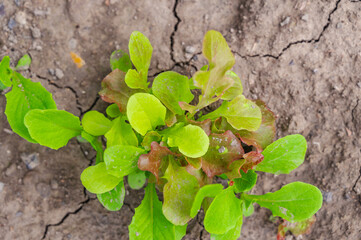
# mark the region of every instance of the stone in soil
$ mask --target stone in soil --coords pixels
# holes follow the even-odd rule
[[[39,155],[38,153],[34,153],[28,154],[23,153],[20,157],[21,159],[25,164],[27,168],[27,169],[31,170],[37,167],[40,163],[39,159]]]

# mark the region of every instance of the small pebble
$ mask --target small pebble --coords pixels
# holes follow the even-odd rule
[[[55,70],[50,68],[49,67],[48,71],[50,75],[55,76]]]
[[[48,14],[48,11],[46,11],[39,9],[35,9],[33,13],[34,13],[35,16],[43,16]]]
[[[39,159],[39,155],[40,154],[36,153],[27,154],[24,153],[20,155],[21,160],[24,162],[27,168],[27,169],[31,170],[37,167],[40,163]]]
[[[294,60],[292,59],[289,63],[290,66],[294,65]]]
[[[338,29],[342,28],[342,23],[340,22],[336,24],[336,28]]]
[[[62,70],[58,68],[56,68],[55,71],[55,75],[58,79],[62,79],[64,76],[64,74]]]
[[[1,2],[0,7],[0,16],[4,16],[5,14],[5,7]]]
[[[56,190],[54,189],[58,189],[59,184],[58,183],[56,180],[52,179],[51,182],[51,189]]]
[[[318,69],[313,69],[312,71],[315,75],[318,71]]]
[[[12,135],[13,133],[13,131],[9,129],[5,128],[4,127],[3,131],[8,134]]]
[[[69,48],[71,49],[75,49],[77,45],[77,40],[73,38],[69,40]]]
[[[51,190],[49,185],[45,183],[41,182],[37,184],[36,187],[37,192],[44,198],[46,198],[51,194]]]
[[[195,47],[191,46],[186,46],[185,48],[185,52],[191,54],[193,54],[195,51]]]
[[[23,212],[19,211],[17,212],[16,212],[15,216],[17,217],[21,217],[23,214]]]
[[[0,192],[2,192],[4,188],[4,183],[2,182],[0,182]]]
[[[21,2],[21,0],[14,0],[15,4],[18,6],[20,6]]]
[[[280,24],[281,28],[282,27],[289,24],[291,19],[290,17],[286,17]]]
[[[361,82],[360,80],[357,84],[358,87],[361,88]]]
[[[26,17],[26,13],[21,11],[20,11],[18,12],[17,12],[15,16],[15,20],[20,24],[22,25],[26,25],[27,22]]]
[[[302,20],[306,22],[307,22],[309,17],[308,14],[306,14],[302,16],[301,19]]]
[[[333,193],[331,192],[322,192],[323,200],[325,202],[331,202],[332,201]]]
[[[14,18],[10,18],[8,23],[8,27],[11,31],[16,25],[16,22]]]
[[[32,28],[31,29],[32,37],[36,39],[36,38],[40,38],[41,36],[41,34],[40,29],[39,29],[36,27]]]

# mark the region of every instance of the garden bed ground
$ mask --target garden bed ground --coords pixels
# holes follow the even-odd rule
[[[90,109],[104,110],[106,105],[99,100],[97,94],[102,79],[110,70],[108,58],[111,52],[117,48],[126,49],[130,33],[134,30],[139,30],[149,37],[154,49],[150,75],[167,70],[175,70],[190,75],[204,63],[201,52],[201,41],[206,31],[212,29],[221,31],[229,43],[236,57],[235,72],[240,75],[248,98],[264,100],[277,115],[277,137],[300,132],[307,138],[309,148],[305,163],[289,176],[261,174],[254,192],[258,194],[277,190],[284,184],[298,180],[313,184],[320,188],[324,195],[324,205],[317,215],[317,220],[310,234],[302,239],[342,239],[359,240],[361,235],[361,65],[361,2],[346,0],[311,0],[249,1],[213,0],[208,2],[187,0],[169,1],[126,1],[119,0],[79,1],[6,0],[0,2],[0,58],[9,54],[14,62],[28,52],[34,60],[29,70],[23,73],[41,83],[53,93],[59,108],[67,110],[79,116]],[[95,196],[84,191],[79,178],[82,171],[94,158],[94,154],[86,144],[79,144],[73,139],[68,146],[56,151],[29,143],[12,133],[4,115],[5,97],[0,94],[0,232],[3,239],[128,239],[127,228],[134,210],[141,202],[143,190],[127,192],[125,205],[120,212],[108,212],[95,200]],[[270,211],[257,208],[255,214],[245,219],[241,239],[275,239],[277,224],[269,222]],[[208,235],[202,230],[201,222],[193,221],[186,239],[208,239]],[[79,70],[69,57],[71,51],[80,55],[87,63]],[[30,157],[33,164],[25,164]]]

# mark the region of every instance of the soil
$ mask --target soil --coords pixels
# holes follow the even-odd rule
[[[324,203],[310,234],[298,238],[288,235],[287,239],[337,240],[344,239],[361,240],[361,16],[361,1],[339,0],[281,0],[277,1],[251,0],[232,1],[228,0],[197,1],[193,0],[155,1],[98,0],[94,1],[69,0],[65,1],[17,0],[0,1],[0,22],[2,30],[0,37],[0,58],[8,54],[14,63],[24,54],[29,53],[33,60],[31,68],[21,73],[35,81],[39,81],[52,93],[60,109],[65,109],[79,116],[91,109],[104,110],[106,106],[97,96],[102,78],[110,71],[108,58],[114,49],[126,49],[131,31],[139,30],[149,37],[154,49],[150,75],[169,70],[179,71],[190,76],[206,62],[201,55],[201,42],[206,31],[210,29],[220,30],[226,38],[236,57],[235,72],[242,77],[246,98],[264,100],[277,115],[277,138],[294,133],[304,134],[308,142],[308,151],[305,163],[289,175],[274,176],[270,174],[261,174],[253,193],[260,194],[277,190],[283,185],[295,181],[302,181],[313,184],[320,188],[324,196]],[[128,239],[128,227],[135,207],[139,205],[144,191],[128,190],[124,207],[118,212],[108,212],[95,200],[95,196],[85,191],[80,182],[80,174],[94,159],[94,154],[88,145],[71,140],[67,147],[54,151],[41,146],[29,143],[12,133],[4,115],[5,97],[0,94],[0,232],[3,239]],[[256,207],[255,214],[244,219],[241,239],[276,239],[277,224],[270,221],[270,211]],[[190,223],[186,239],[210,239],[203,229],[200,217]],[[71,51],[81,56],[86,64],[81,68],[77,68],[70,58]],[[32,153],[37,153],[35,163],[26,165],[24,159]]]

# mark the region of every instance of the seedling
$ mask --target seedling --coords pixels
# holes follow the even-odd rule
[[[240,235],[243,219],[252,214],[254,203],[271,210],[274,216],[278,216],[295,225],[284,225],[280,231],[295,230],[291,227],[309,220],[322,206],[322,196],[319,189],[307,183],[297,182],[287,184],[278,191],[261,195],[248,194],[257,182],[257,172],[266,172],[276,174],[288,174],[303,163],[307,146],[305,138],[300,135],[290,135],[273,142],[275,135],[275,116],[262,101],[245,99],[240,78],[231,70],[236,60],[220,32],[208,31],[203,39],[203,54],[209,63],[190,78],[172,71],[163,72],[157,75],[151,85],[147,78],[153,49],[148,39],[139,32],[132,32],[129,44],[129,55],[120,49],[112,53],[110,61],[112,71],[102,82],[102,89],[99,94],[103,100],[112,104],[106,110],[107,116],[97,111],[88,111],[81,119],[66,111],[58,110],[51,94],[38,83],[34,83],[9,67],[9,58],[5,57],[0,64],[1,84],[13,89],[6,94],[7,102],[5,113],[14,132],[30,142],[57,149],[65,146],[71,138],[80,136],[91,144],[97,153],[95,165],[85,169],[81,175],[81,181],[89,192],[96,194],[101,204],[110,211],[117,211],[121,209],[125,197],[124,180],[126,176],[130,188],[139,189],[147,182],[144,199],[137,209],[129,228],[129,239],[180,239],[185,235],[187,224],[202,208],[205,214],[204,226],[213,239],[237,239]],[[206,114],[202,109],[217,101],[222,102],[219,108]],[[163,201],[158,200],[156,188],[163,196]],[[221,178],[226,179],[227,187],[219,183]],[[191,90],[202,93],[195,97]],[[106,140],[106,148],[102,143],[103,136]]]

